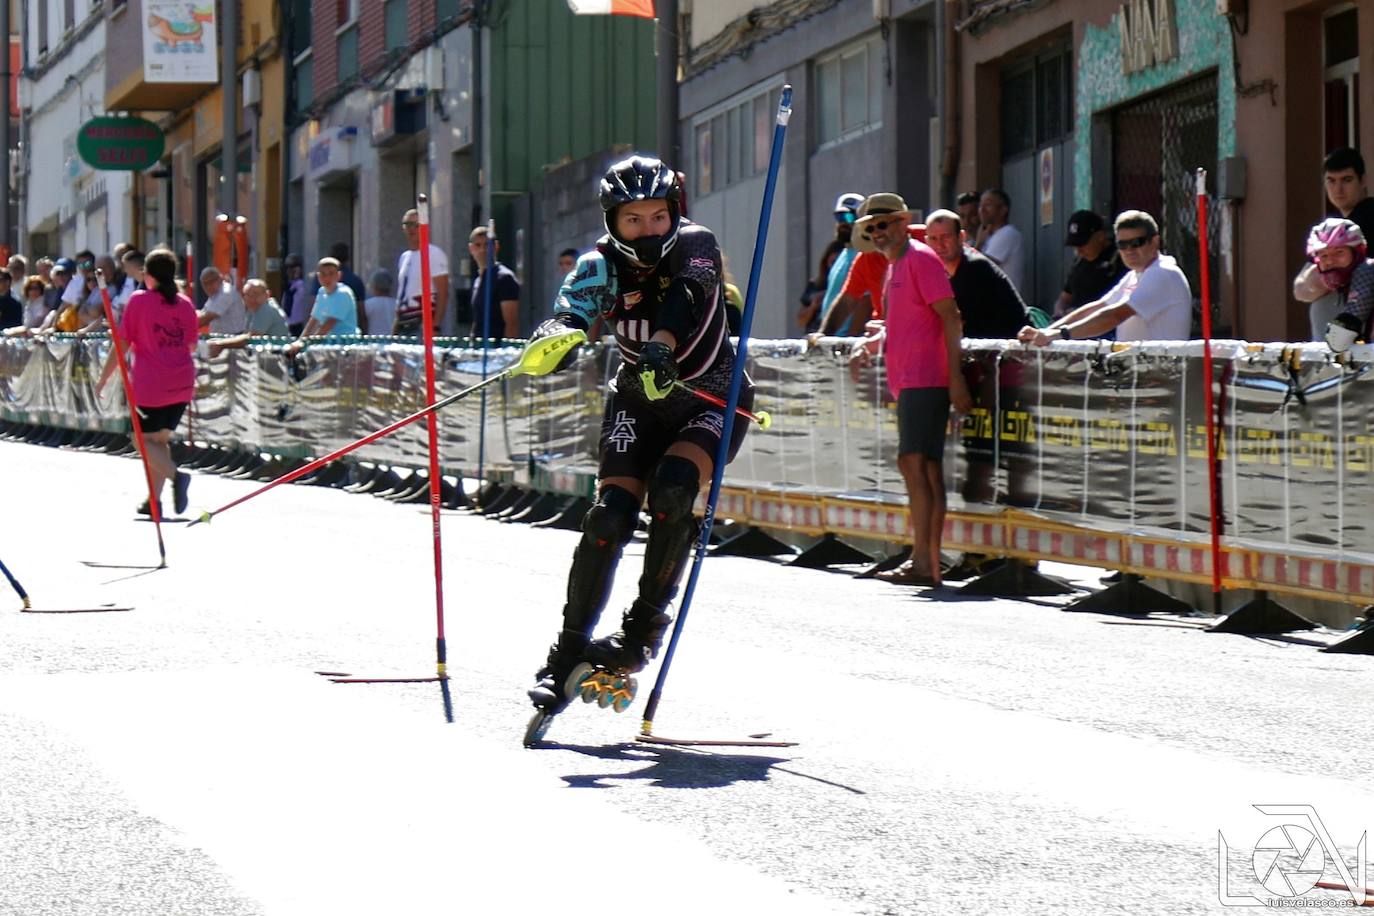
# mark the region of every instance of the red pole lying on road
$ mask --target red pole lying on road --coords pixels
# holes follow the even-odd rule
[[[102,297],[105,318],[109,328],[111,341],[121,378],[136,444],[142,461],[148,492],[148,501],[151,518],[154,522],[160,555],[160,567],[166,567],[166,552],[161,526],[161,515],[159,502],[154,491],[153,478],[147,450],[124,352],[124,346],[116,321],[106,279],[102,270],[96,269],[98,286]]]
[[[1201,319],[1204,350],[1203,386],[1206,421],[1213,604],[1213,614],[1221,615],[1222,552],[1220,543],[1219,490],[1216,431],[1213,388],[1214,384],[1213,369],[1209,260],[1207,229],[1207,214],[1206,169],[1198,168],[1196,174],[1196,186],[1199,228],[1199,252],[1201,295]]]

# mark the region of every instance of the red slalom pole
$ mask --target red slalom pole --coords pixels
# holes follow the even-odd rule
[[[1206,418],[1213,604],[1213,614],[1220,616],[1222,599],[1222,554],[1220,542],[1220,531],[1216,428],[1214,413],[1212,335],[1209,264],[1207,225],[1208,205],[1206,187],[1206,169],[1198,168],[1196,174],[1196,186],[1199,229],[1199,256],[1201,281],[1201,319],[1204,348],[1204,406]]]
[[[96,274],[106,319],[110,332],[111,341],[121,378],[137,447],[142,461],[148,492],[149,508],[155,527],[160,555],[160,568],[166,567],[166,551],[161,526],[161,516],[159,502],[154,491],[153,479],[146,446],[125,356],[123,342],[118,329],[104,271],[97,268]]]
[[[444,623],[443,564],[441,525],[442,481],[438,451],[438,434],[437,411],[431,410],[426,417],[428,439],[430,500],[432,531],[435,592],[437,676],[442,686],[446,722],[452,723],[453,716],[446,671],[446,643]],[[426,384],[426,407],[432,407],[436,401],[436,378],[434,352],[434,305],[431,284],[429,206],[426,194],[417,196],[417,209],[419,216],[419,243]]]

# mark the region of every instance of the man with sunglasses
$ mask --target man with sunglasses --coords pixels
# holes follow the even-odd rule
[[[421,261],[419,254],[420,224],[418,210],[410,209],[403,215],[402,226],[409,247],[401,255],[397,267],[398,289],[396,318],[392,332],[395,336],[417,337],[422,333],[423,319]],[[436,245],[430,242],[429,250],[434,333],[439,334],[447,310],[449,291],[449,266],[446,254]],[[379,334],[380,330],[368,329]]]
[[[1128,210],[1117,216],[1114,225],[1117,248],[1128,271],[1104,296],[1057,319],[1044,329],[1027,326],[1018,334],[1019,341],[1036,346],[1045,346],[1054,341],[1097,337],[1116,328],[1118,341],[1165,340],[1186,340],[1191,338],[1193,298],[1187,278],[1172,256],[1162,254],[1158,226],[1153,217],[1143,211]]]

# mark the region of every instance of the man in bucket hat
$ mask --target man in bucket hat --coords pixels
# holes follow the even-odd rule
[[[880,346],[885,352],[888,390],[896,400],[899,436],[898,467],[907,488],[913,537],[911,556],[901,566],[877,575],[883,580],[901,584],[937,586],[941,583],[940,546],[946,503],[942,462],[951,406],[962,414],[972,408],[972,401],[961,371],[961,319],[943,263],[931,248],[908,235],[912,213],[898,194],[882,193],[871,195],[860,209],[853,236],[857,248],[880,252],[888,263],[883,293],[887,311],[882,329],[854,349],[849,366],[856,379]]]

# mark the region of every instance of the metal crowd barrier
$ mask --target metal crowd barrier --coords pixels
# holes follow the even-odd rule
[[[991,556],[1084,563],[1182,582],[1210,583],[1209,514],[1201,342],[1126,345],[1076,341],[1038,350],[1003,341],[968,341],[966,369],[976,408],[951,430],[945,464],[950,501],[946,546]],[[1322,345],[1264,345],[1215,341],[1225,587],[1363,604],[1374,601],[1374,411],[1374,353],[1362,346],[1338,362]],[[832,338],[808,349],[802,341],[751,341],[748,358],[758,406],[772,413],[772,427],[752,430],[727,475],[718,516],[777,531],[906,542],[905,492],[896,470],[896,417],[878,365],[851,381],[846,363],[850,341]],[[183,440],[277,462],[324,454],[421,407],[425,396],[422,350],[411,341],[359,339],[311,346],[292,362],[271,342],[199,362],[196,398],[181,431]],[[515,377],[490,390],[480,462],[488,477],[545,493],[591,496],[605,387],[619,363],[615,347],[585,347],[573,369],[547,378]],[[118,384],[93,393],[109,340],[60,336],[49,339],[0,339],[0,416],[11,430],[58,430],[67,442],[119,436],[128,423]],[[441,417],[441,463],[445,474],[472,476],[479,466],[480,399],[455,404]],[[423,468],[427,462],[422,423],[355,452],[356,461],[387,468]],[[441,347],[437,384],[440,397],[480,378],[482,351],[460,340]],[[492,372],[515,360],[518,341],[489,351]]]

